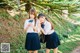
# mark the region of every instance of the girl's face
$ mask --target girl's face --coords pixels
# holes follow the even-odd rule
[[[39,18],[40,22],[41,23],[45,22],[45,18],[46,17],[42,16]]]
[[[35,15],[31,14],[30,13],[30,18],[33,19],[34,19]]]

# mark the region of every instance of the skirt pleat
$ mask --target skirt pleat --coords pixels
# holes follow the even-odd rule
[[[57,32],[53,32],[53,33],[49,35],[45,35],[46,44],[46,48],[51,49],[57,48],[60,44],[60,41],[57,34],[55,33]]]
[[[40,45],[40,41],[38,35],[38,33],[27,33],[26,37],[25,48],[25,49],[30,50],[37,50],[41,48]]]

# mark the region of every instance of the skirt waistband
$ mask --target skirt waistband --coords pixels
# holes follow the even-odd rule
[[[51,34],[47,34],[47,35],[51,35],[57,32],[54,32],[56,31],[52,32]]]

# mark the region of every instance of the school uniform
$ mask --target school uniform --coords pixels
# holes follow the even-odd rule
[[[45,38],[46,44],[46,48],[51,49],[57,48],[60,44],[60,41],[57,34],[54,30],[54,28],[52,31],[51,23],[47,21],[46,20],[43,24],[45,25],[42,25],[43,30],[44,28],[45,34]]]
[[[36,27],[38,31],[39,32],[35,32],[32,27],[33,26],[28,27],[27,31],[26,32],[26,36],[25,49],[30,50],[37,50],[41,48],[40,46],[40,42],[38,34],[40,31],[38,27],[38,21],[36,21]],[[27,19],[24,24],[24,28],[25,30],[29,23],[31,23],[34,27],[35,21],[33,20],[32,22],[31,19]]]

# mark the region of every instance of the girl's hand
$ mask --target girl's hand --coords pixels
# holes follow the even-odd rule
[[[39,20],[38,27],[41,28],[41,22]]]
[[[33,30],[36,32],[38,32],[37,28],[34,26],[33,25]]]
[[[40,25],[41,24],[43,23],[39,21]]]

